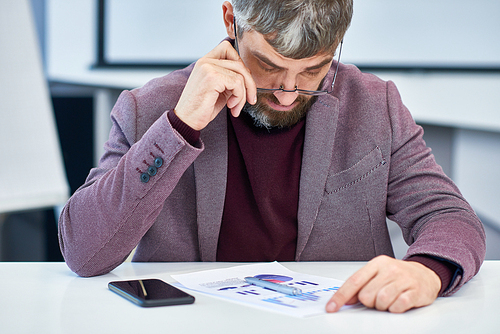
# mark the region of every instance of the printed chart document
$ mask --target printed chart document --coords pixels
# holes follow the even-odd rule
[[[209,270],[171,276],[186,288],[260,308],[271,310],[298,317],[306,317],[326,313],[325,308],[327,302],[344,282],[339,280],[294,272],[286,268],[277,262],[236,266],[229,268]],[[289,295],[261,287],[249,284],[243,279],[247,277],[253,277],[302,289],[302,295]]]

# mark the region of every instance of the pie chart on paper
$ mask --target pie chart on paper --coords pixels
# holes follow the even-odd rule
[[[293,280],[293,278],[288,276],[279,275],[269,274],[262,274],[260,275],[256,275],[253,277],[260,279],[275,283],[281,283]]]

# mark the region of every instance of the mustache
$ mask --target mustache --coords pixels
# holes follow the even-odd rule
[[[257,95],[258,102],[261,102],[263,98],[264,98],[278,105],[282,105],[278,99],[273,93],[265,92],[258,92]],[[306,103],[308,101],[308,97],[307,97],[303,95],[299,94],[294,102],[298,102],[300,104]]]
[[[298,104],[288,111],[279,111],[272,108],[267,104],[271,102],[281,105],[277,97],[272,93],[266,92],[257,94],[257,103],[253,105],[246,103],[243,111],[250,115],[254,122],[254,126],[261,127],[268,129],[275,128],[288,128],[294,125],[304,117],[312,105],[317,100],[317,96],[309,97],[302,95],[298,95],[294,101]]]

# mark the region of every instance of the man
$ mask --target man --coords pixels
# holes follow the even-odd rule
[[[113,126],[99,166],[91,171],[86,182],[67,203],[60,218],[60,244],[68,266],[81,276],[105,274],[121,263],[136,246],[135,261],[255,261],[372,260],[346,281],[326,306],[329,312],[338,311],[344,304],[359,301],[369,307],[397,312],[431,304],[439,296],[450,295],[477,273],[485,255],[485,236],[481,223],[450,179],[445,176],[422,139],[422,129],[415,124],[402,102],[394,85],[334,60],[334,55],[350,23],[353,1],[343,0],[236,0],[223,3],[223,18],[229,38],[188,68],[154,80],[139,89],[123,92],[112,111]],[[394,259],[386,224],[386,215],[399,224],[410,247],[404,261]]]

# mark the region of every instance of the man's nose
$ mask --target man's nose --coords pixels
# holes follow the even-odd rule
[[[275,97],[277,98],[281,105],[286,106],[288,106],[294,103],[297,98],[299,94],[295,91],[297,87],[295,86],[290,87],[292,88],[287,88],[282,85],[281,88],[282,88],[286,91],[280,90],[278,90],[274,92]]]

